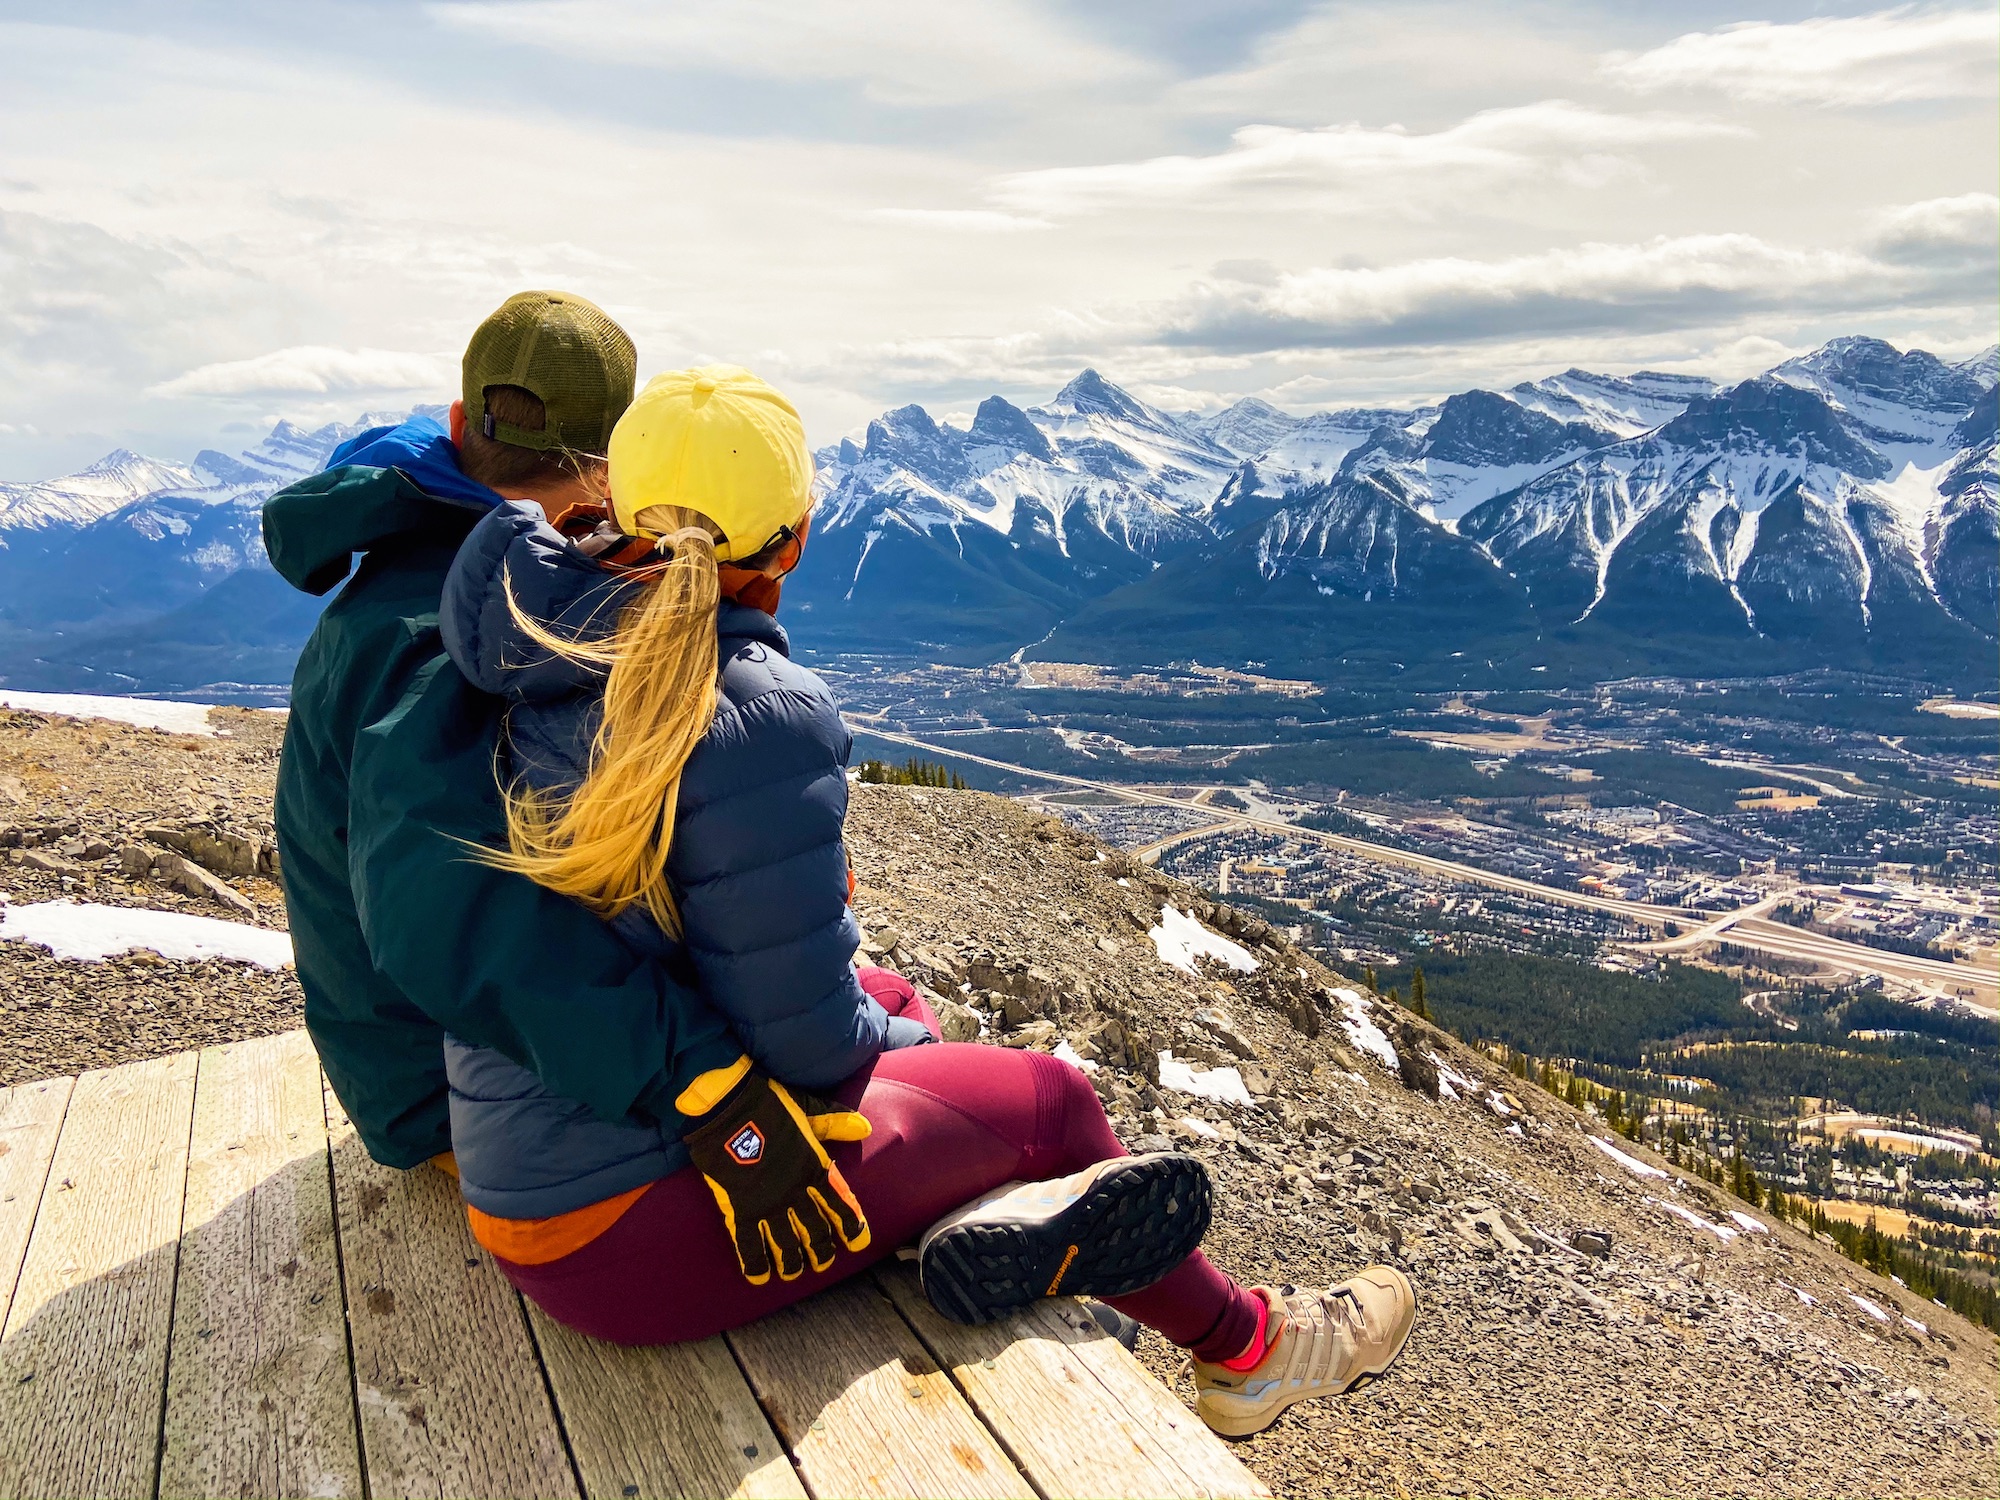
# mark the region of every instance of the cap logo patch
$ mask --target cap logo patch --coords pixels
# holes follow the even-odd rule
[[[726,1149],[739,1164],[746,1166],[754,1165],[761,1159],[765,1144],[763,1135],[755,1123],[746,1125],[728,1141]]]

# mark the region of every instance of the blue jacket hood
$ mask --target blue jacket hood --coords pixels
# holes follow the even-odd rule
[[[330,470],[352,465],[401,471],[426,493],[434,497],[487,507],[500,503],[501,495],[462,473],[457,450],[443,424],[428,416],[413,416],[398,425],[386,425],[367,429],[335,448],[323,468]]]
[[[493,510],[469,533],[446,578],[439,617],[444,644],[462,673],[480,690],[520,703],[548,703],[602,687],[603,668],[555,655],[530,639],[509,607],[509,596],[530,619],[562,637],[588,639],[608,633],[637,587],[629,577],[608,570],[548,525],[538,505],[496,498]],[[789,656],[789,641],[781,625],[762,611],[725,601],[719,611],[718,630],[725,659],[744,643],[755,642]]]

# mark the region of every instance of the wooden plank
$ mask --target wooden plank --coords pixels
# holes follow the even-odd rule
[[[364,1458],[371,1493],[381,1496],[488,1497],[575,1497],[578,1491],[517,1295],[470,1236],[456,1184],[428,1164],[408,1172],[382,1167],[369,1158],[329,1090],[326,1098],[343,1270]]]
[[[984,1327],[965,1327],[942,1318],[925,1299],[913,1268],[897,1265],[877,1272],[885,1290],[933,1355],[952,1375],[1038,1489],[1046,1495],[1123,1497],[1268,1497],[1269,1491],[1196,1416],[1110,1338],[1072,1298],[1046,1300]]]
[[[74,1086],[74,1078],[58,1078],[0,1090],[0,1327],[4,1326],[52,1160],[59,1129]]]
[[[870,1277],[863,1275],[725,1336],[814,1495],[824,1497],[920,1497],[930,1500],[1014,1497],[1025,1500],[1036,1494]]]
[[[0,1495],[151,1497],[155,1483],[175,1268],[196,1068],[192,1052],[84,1074],[75,1085],[0,1345]]]
[[[597,1497],[740,1497],[744,1500],[805,1500],[804,1488],[722,1338],[665,1347],[633,1348],[593,1340],[558,1323],[528,1301],[529,1315],[586,1495]]]
[[[321,1077],[316,1056],[303,1030],[204,1050],[199,1057],[170,1365],[160,1492],[165,1497],[362,1496],[363,1490],[334,1231]]]

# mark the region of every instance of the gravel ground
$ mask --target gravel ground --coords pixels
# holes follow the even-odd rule
[[[1303,1404],[1238,1451],[1277,1494],[1948,1496],[1992,1494],[1995,1469],[1995,1339],[1783,1225],[1726,1239],[1659,1206],[1665,1199],[1723,1228],[1733,1201],[1622,1141],[1621,1149],[1665,1177],[1638,1175],[1588,1143],[1609,1132],[1420,1022],[1374,1009],[1405,1067],[1389,1068],[1349,1026],[1340,982],[1270,929],[1018,805],[976,793],[858,786],[849,830],[870,957],[929,985],[953,1027],[1010,1045],[1069,1046],[1099,1065],[1093,1080],[1128,1142],[1196,1150],[1219,1188],[1212,1258],[1243,1280],[1322,1285],[1373,1259],[1400,1264],[1417,1283],[1422,1316],[1406,1355],[1387,1376],[1337,1400]],[[265,865],[280,719],[218,709],[213,740],[0,710],[0,891],[17,904],[68,896],[284,926],[281,896]],[[0,942],[0,1085],[288,1028],[300,1022],[296,978],[235,963],[174,963],[143,954],[96,964],[57,960],[32,944]],[[1203,963],[1199,978],[1162,963],[1148,935],[1167,901],[1234,936],[1260,963],[1249,975]],[[1256,1100],[1250,1107],[1214,1103],[1158,1086],[1160,1048],[1201,1068],[1236,1067]],[[174,838],[226,872],[210,882],[146,860]],[[1147,1334],[1140,1356],[1190,1401],[1177,1350]],[[1608,1257],[1569,1248],[1580,1229],[1608,1232]],[[1460,1098],[1434,1098],[1433,1054]]]
[[[129,875],[118,851],[131,848],[168,855],[176,852],[146,836],[148,828],[202,833],[237,850],[269,846],[271,797],[284,720],[279,715],[220,708],[210,715],[215,737],[173,734],[100,720],[80,720],[0,709],[0,895],[17,904],[62,899],[180,911],[283,929],[283,895],[269,873],[210,877],[235,895],[235,903],[183,876],[204,893],[189,894],[155,871]],[[178,963],[143,952],[93,963],[58,960],[34,944],[3,942],[0,950],[0,1086],[296,1028],[303,1019],[296,974],[227,962]]]

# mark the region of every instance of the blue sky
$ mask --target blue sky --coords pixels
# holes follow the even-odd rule
[[[1992,6],[1637,5],[1105,0],[1089,5],[919,0],[370,0],[35,6],[0,2],[0,479],[57,474],[122,443],[168,457],[249,441],[280,414],[313,422],[450,395],[466,333],[511,290],[556,285],[597,298],[634,332],[645,371],[719,358],[749,364],[795,394],[818,441],[912,398],[945,415],[992,391],[1040,400],[1087,363],[1167,407],[1211,407],[1252,392],[1295,409],[1411,400],[1579,365],[1746,374],[1840,333],[1863,332],[1963,356],[1996,337],[1996,18]]]

